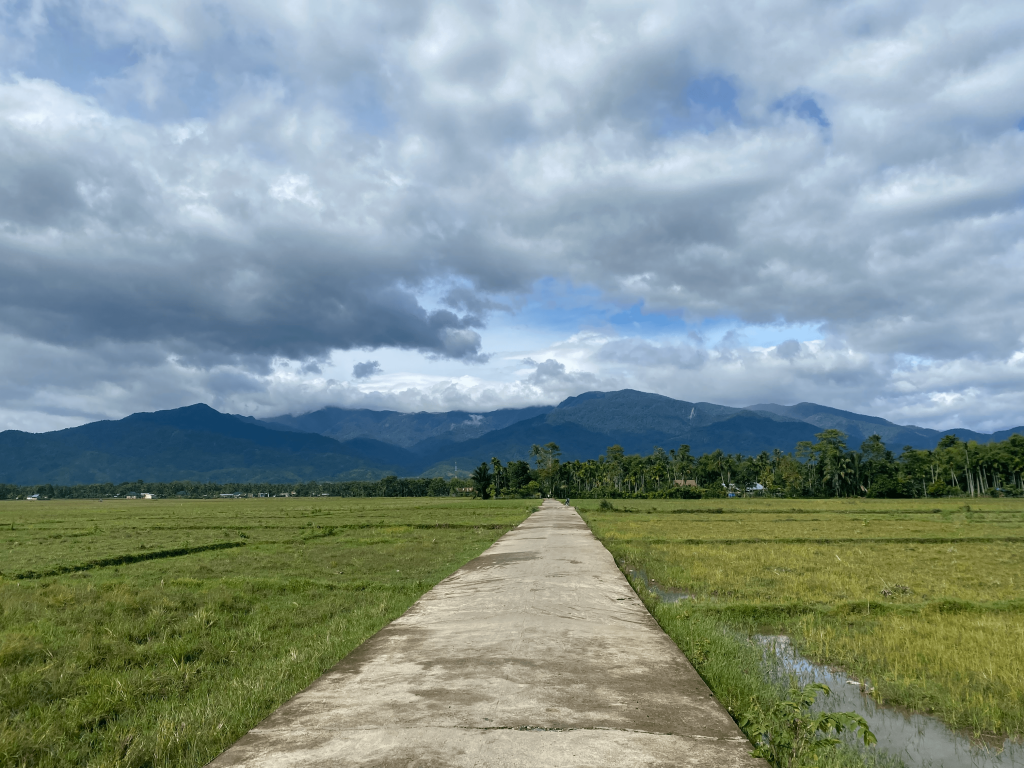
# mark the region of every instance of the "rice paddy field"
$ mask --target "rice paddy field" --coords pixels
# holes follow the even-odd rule
[[[1012,499],[950,500],[734,500],[711,502],[614,502],[618,510],[601,510],[596,501],[579,501],[578,509],[623,569],[664,628],[684,649],[721,700],[737,712],[773,695],[754,671],[760,662],[752,637],[759,634],[788,635],[798,652],[815,663],[837,666],[854,679],[870,681],[876,700],[938,717],[952,729],[979,737],[1024,737],[1024,502]]]
[[[420,596],[530,514],[537,502],[454,499],[274,499],[0,502],[0,766],[202,766],[296,692],[409,607]],[[616,510],[600,509],[596,500],[576,504],[653,613],[735,716],[780,700],[779,681],[766,672],[766,656],[753,637],[785,634],[808,660],[835,666],[873,686],[878,701],[937,716],[955,730],[983,737],[1024,735],[1024,504],[1015,499],[899,501],[821,500],[615,501]],[[895,766],[899,761],[842,748],[814,763],[823,766]]]
[[[427,590],[481,552],[533,510],[536,502],[453,499],[273,499],[0,502],[0,766],[201,766],[407,608]]]

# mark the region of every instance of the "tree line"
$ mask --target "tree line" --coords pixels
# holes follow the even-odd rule
[[[466,479],[447,480],[443,478],[401,478],[389,476],[376,481],[362,481],[282,483],[219,483],[190,481],[152,482],[141,480],[116,484],[110,483],[68,486],[48,484],[23,486],[0,485],[0,499],[17,499],[36,494],[43,498],[72,499],[124,498],[130,494],[151,493],[158,497],[203,498],[216,498],[224,495],[310,497],[330,496],[351,497],[410,497],[443,496],[465,492]]]
[[[944,436],[934,450],[918,450],[906,445],[897,457],[876,434],[869,437],[856,450],[848,447],[848,435],[834,428],[815,434],[816,441],[801,441],[790,454],[777,449],[750,456],[715,451],[694,457],[688,444],[668,451],[656,447],[649,455],[627,454],[620,445],[612,445],[596,459],[564,461],[558,444],[534,445],[529,452],[532,463],[518,459],[504,464],[496,457],[479,465],[468,479],[386,477],[376,481],[277,483],[148,482],[144,481],[67,486],[50,484],[23,486],[0,484],[0,499],[18,499],[37,494],[42,498],[114,498],[147,491],[159,497],[214,498],[224,495],[319,497],[412,497],[466,495],[512,498],[542,495],[583,498],[720,498],[731,494],[788,497],[851,497],[899,498],[991,495],[1024,496],[1024,437],[1014,434],[1006,441],[984,444],[960,441],[955,435]]]
[[[993,495],[1024,496],[1024,437],[1015,434],[1005,441],[993,443],[962,442],[954,435],[944,436],[934,450],[920,450],[906,445],[897,457],[876,433],[852,450],[848,445],[848,435],[834,428],[815,434],[816,441],[801,441],[790,454],[777,449],[750,456],[715,451],[696,457],[687,444],[668,451],[657,447],[650,455],[628,455],[616,444],[596,459],[562,462],[558,444],[531,447],[535,480],[545,495],[584,498],[716,498],[731,495],[760,495],[784,497],[847,497],[902,498]],[[476,468],[471,479],[478,494],[485,497],[517,489],[510,469],[494,458]]]

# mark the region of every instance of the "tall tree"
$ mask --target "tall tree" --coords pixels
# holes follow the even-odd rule
[[[846,490],[845,486],[850,473],[850,461],[847,455],[846,434],[836,429],[827,429],[815,435],[817,440],[813,448],[823,483],[833,496],[839,496]]]
[[[862,442],[860,449],[861,457],[861,469],[862,487],[869,495],[886,497],[894,495],[894,487],[896,471],[895,462],[892,452],[888,450],[879,435],[873,434]]]
[[[553,442],[549,442],[542,447],[535,444],[530,448],[530,456],[536,461],[541,480],[549,495],[553,495],[555,484],[558,478],[559,460],[561,453],[559,446]]]
[[[514,492],[520,492],[531,480],[531,473],[529,465],[526,461],[519,460],[510,463],[506,466],[506,485]]]
[[[487,462],[482,462],[473,472],[470,479],[476,492],[483,499],[490,499],[490,487],[492,479],[490,469]]]
[[[491,463],[494,474],[494,480],[493,480],[496,496],[501,496],[501,489],[503,469],[501,462],[498,458],[492,456]]]

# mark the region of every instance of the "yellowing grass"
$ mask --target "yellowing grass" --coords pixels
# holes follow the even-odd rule
[[[682,647],[693,643],[680,614],[695,627],[721,625],[743,633],[763,631],[787,633],[814,661],[840,666],[853,675],[871,678],[883,700],[938,715],[951,726],[978,733],[1024,736],[1024,505],[1018,499],[983,500],[863,501],[721,500],[718,513],[705,502],[614,502],[621,510],[612,513],[588,502],[582,514],[625,571],[641,571],[655,589],[645,597],[655,601],[658,594],[687,593],[687,600],[654,613]],[[708,657],[694,660],[700,669],[714,670],[730,661]]]
[[[926,600],[1009,601],[1024,598],[1024,544],[1002,543],[809,545],[767,543],[758,545],[680,544],[620,545],[619,551],[631,562],[642,562],[648,576],[663,585],[682,590],[699,599],[714,599],[767,604],[861,602],[907,603]],[[911,592],[884,599],[881,592],[897,585],[907,586]]]
[[[843,515],[822,513],[745,515],[733,513],[712,514],[700,513],[686,514],[657,512],[619,513],[592,512],[587,514],[591,525],[603,538],[616,541],[672,542],[721,541],[783,541],[787,540],[835,542],[840,543],[885,540],[913,542],[917,540],[1016,539],[1024,544],[1024,521],[1019,514],[987,513],[925,514],[869,514]]]
[[[793,626],[802,652],[814,659],[842,666],[850,674],[869,677],[881,700],[894,700],[922,711],[936,713],[952,727],[978,733],[985,732],[1021,734],[1024,730],[1024,613],[942,613],[926,611],[920,613],[892,614],[839,621],[830,617],[813,614],[803,617]]]

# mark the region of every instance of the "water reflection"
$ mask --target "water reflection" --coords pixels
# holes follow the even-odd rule
[[[648,590],[657,596],[660,601],[666,603],[676,603],[690,598],[690,595],[684,591],[674,589],[660,584],[650,579],[643,568],[628,568],[628,575],[636,579],[642,580]]]
[[[1009,766],[1024,766],[1024,745],[1008,740],[994,744],[978,743],[952,731],[934,717],[917,714],[909,714],[877,704],[868,694],[871,685],[851,684],[841,671],[814,664],[796,653],[787,636],[755,636],[756,640],[777,660],[784,673],[796,675],[802,684],[813,682],[825,683],[832,689],[832,695],[826,699],[820,699],[818,703],[832,711],[854,711],[863,716],[878,739],[878,748],[900,757],[909,768],[958,768],[962,766],[981,768],[1005,768]]]

